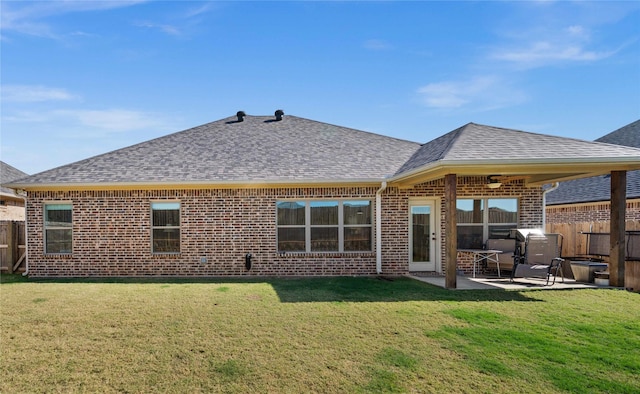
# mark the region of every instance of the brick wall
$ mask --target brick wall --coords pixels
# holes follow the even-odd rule
[[[376,187],[338,187],[332,188],[219,189],[197,190],[144,190],[29,192],[27,207],[27,225],[29,248],[29,270],[31,276],[225,276],[297,276],[374,275],[376,271],[375,251],[348,253],[278,253],[276,242],[276,201],[280,199],[301,198],[370,199],[374,208]],[[382,244],[383,274],[400,275],[408,272],[408,243],[409,197],[443,197],[444,181],[439,180],[408,189],[388,188],[383,194]],[[486,189],[484,177],[459,178],[458,195],[476,197],[511,196],[520,198],[520,227],[539,227],[541,222],[541,192],[539,188],[525,188],[520,182],[510,183],[498,189]],[[181,252],[177,254],[152,254],[151,248],[150,202],[163,200],[181,201]],[[45,255],[43,240],[43,203],[69,200],[73,206],[73,253],[69,255]],[[253,268],[248,272],[244,266],[245,253],[253,254]],[[445,229],[441,227],[440,250],[444,251]],[[441,222],[444,223],[444,203],[441,198]],[[462,257],[463,269],[470,269],[470,263]]]
[[[549,206],[546,208],[547,216],[546,220],[548,224],[559,223],[596,222],[603,222],[611,220],[610,205],[610,201],[602,202]],[[634,200],[627,200],[626,205],[626,209],[625,220],[630,221],[635,220],[640,222],[640,200],[636,199]]]
[[[276,200],[288,198],[368,198],[374,200],[376,188],[301,188],[297,189],[270,189],[160,190],[56,192],[30,192],[27,206],[30,274],[34,276],[145,276],[152,275],[187,276],[257,275],[261,276],[334,275],[360,275],[375,274],[375,253],[300,253],[278,254],[276,243]],[[151,249],[151,233],[150,202],[163,200],[181,201],[181,254],[152,254]],[[73,205],[73,253],[69,255],[45,255],[42,230],[43,204],[50,201],[70,201]],[[246,271],[244,257],[247,252],[253,255],[251,271]]]
[[[439,246],[441,266],[441,273],[445,273],[444,255],[446,236],[445,228],[444,179],[440,179],[435,181],[418,185],[410,189],[389,188],[385,191],[382,206],[384,214],[382,219],[383,269],[384,273],[404,274],[408,273],[409,243],[409,199],[416,198],[427,198],[436,197],[440,199],[440,215]],[[540,228],[542,224],[542,189],[538,187],[532,188],[525,187],[523,181],[506,183],[502,187],[495,189],[486,188],[486,177],[457,177],[457,198],[475,197],[479,198],[504,197],[519,198],[519,215],[518,228]],[[457,269],[470,274],[472,270],[472,258],[470,254],[458,253]]]

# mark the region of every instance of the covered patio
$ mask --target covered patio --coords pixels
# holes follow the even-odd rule
[[[454,289],[463,286],[458,280],[457,208],[456,204],[460,178],[466,176],[483,176],[487,178],[487,187],[495,189],[508,182],[520,181],[529,187],[556,187],[558,182],[604,175],[610,176],[610,214],[611,228],[609,269],[611,286],[624,287],[624,256],[626,177],[627,171],[640,169],[640,150],[608,144],[567,139],[473,124],[469,124],[423,146],[392,181],[398,188],[407,188],[436,179],[444,179],[444,231],[446,235],[443,255],[444,265],[444,287]],[[540,207],[542,217],[540,229],[545,227],[544,197],[543,191]]]

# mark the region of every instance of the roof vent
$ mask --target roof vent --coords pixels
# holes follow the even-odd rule
[[[276,121],[281,121],[284,114],[284,111],[280,109],[278,110],[276,110],[275,113]]]
[[[244,118],[246,115],[247,114],[243,111],[238,111],[236,115],[237,115],[238,121],[239,122],[243,122]]]

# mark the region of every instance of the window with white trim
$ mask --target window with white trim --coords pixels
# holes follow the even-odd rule
[[[487,239],[508,238],[511,230],[517,228],[518,212],[518,199],[514,198],[478,198],[474,199],[457,199],[457,244],[459,249],[482,249]]]
[[[180,202],[151,202],[152,224],[152,253],[180,253]]]
[[[44,222],[45,254],[72,254],[72,203],[46,203],[44,206]]]
[[[372,209],[370,200],[317,200],[303,201],[277,201],[277,248],[279,252],[349,252],[372,251]]]

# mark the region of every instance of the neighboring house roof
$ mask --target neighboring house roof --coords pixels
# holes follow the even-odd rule
[[[0,160],[0,184],[3,184],[12,182],[28,176],[28,174],[19,170],[12,166]],[[14,190],[9,188],[4,187],[0,187],[0,193],[4,195],[12,196],[16,196]]]
[[[610,133],[600,138],[596,139],[596,141],[632,147],[640,148],[640,120],[637,120]]]
[[[601,176],[562,182],[560,183],[558,188],[547,195],[547,205],[552,205],[604,201],[609,201],[611,197],[610,191],[611,183],[609,174]],[[632,147],[640,148],[640,119],[597,139],[596,141],[606,143]],[[640,198],[640,170],[627,171],[627,186],[626,195],[628,199],[635,198]]]
[[[384,180],[403,187],[439,178],[448,173],[463,175],[518,174],[532,184],[541,184],[549,180],[577,178],[605,173],[618,168],[640,168],[640,149],[525,132],[470,123],[423,145],[416,143],[287,115],[281,120],[263,116],[246,116],[242,123],[231,117],[43,172],[11,184],[15,188],[100,187],[135,187],[143,184],[160,187],[195,185],[245,185],[330,184],[339,183],[350,184],[379,183]]]

